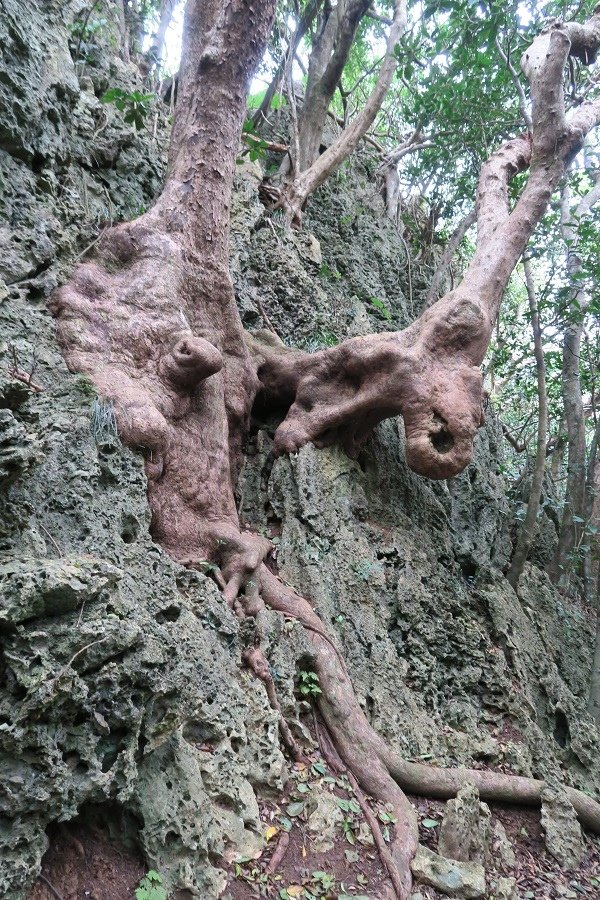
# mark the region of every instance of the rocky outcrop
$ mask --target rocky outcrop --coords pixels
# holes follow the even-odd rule
[[[72,38],[74,17],[84,3],[0,0],[0,39],[4,50],[0,86],[0,173],[2,181],[0,248],[0,712],[0,894],[19,900],[36,876],[47,844],[46,827],[98,808],[121,821],[168,883],[200,897],[214,897],[223,884],[221,861],[254,853],[260,841],[258,797],[281,789],[287,769],[263,686],[241,669],[240,655],[253,635],[231,615],[211,579],[175,566],[151,540],[142,463],[119,443],[110,411],[99,409],[89,381],[66,371],[43,301],[107,222],[134,216],[151,203],[162,173],[165,137],[135,132],[101,96],[108,87],[139,77],[108,48],[113,21],[98,31],[83,61]],[[274,541],[281,574],[311,599],[343,649],[360,700],[373,725],[404,755],[447,765],[473,762],[544,777],[559,776],[593,792],[600,786],[600,739],[582,712],[591,641],[590,624],[574,607],[563,605],[539,569],[529,568],[518,599],[500,573],[509,555],[508,505],[499,464],[502,441],[491,410],[477,440],[476,458],[464,473],[450,482],[431,483],[407,471],[401,422],[383,422],[356,463],[335,448],[273,460],[270,448],[275,421],[262,420],[258,409],[237,494],[243,521]],[[263,173],[255,164],[240,165],[234,205],[232,264],[240,311],[247,327],[264,325],[262,310],[287,343],[314,350],[351,334],[404,326],[418,313],[427,279],[427,267],[407,266],[406,245],[386,217],[363,156],[348,175],[339,172],[310,203],[302,239],[264,222],[256,188]],[[299,717],[294,685],[298,669],[310,662],[310,650],[300,627],[266,611],[261,625],[284,712],[293,720]],[[14,374],[16,368],[35,382],[37,389]]]

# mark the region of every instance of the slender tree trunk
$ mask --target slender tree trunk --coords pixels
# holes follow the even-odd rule
[[[282,58],[268,87],[260,106],[253,115],[253,123],[256,128],[267,116],[274,97],[281,86],[286,72],[291,65],[299,45],[315,19],[321,0],[311,0],[300,19],[286,51]]]
[[[318,156],[329,107],[338,85],[360,22],[369,8],[371,0],[339,0],[334,7],[327,3],[323,8],[309,61],[307,83],[303,105],[299,117],[299,135],[300,157],[292,163],[296,172],[302,172],[309,168]]]
[[[537,519],[539,511],[541,494],[545,470],[548,411],[544,357],[538,307],[530,260],[526,257],[523,261],[534,342],[534,350],[536,365],[538,400],[538,421],[536,453],[526,514],[518,539],[516,549],[507,574],[507,578],[512,587],[516,590],[526,561],[537,532]]]
[[[590,548],[583,558],[584,597],[589,604],[593,605],[594,586],[600,565],[600,419],[596,425],[590,447],[586,483],[586,514],[585,519],[586,533],[586,543]]]
[[[438,299],[443,281],[452,263],[453,258],[468,230],[477,221],[477,214],[475,209],[473,209],[463,217],[456,227],[448,240],[435,271],[426,297],[426,305],[430,305]]]
[[[320,79],[315,78],[314,72],[320,70],[325,48],[335,37],[326,30],[323,34],[323,46],[316,48],[311,57],[313,67],[313,83],[309,64],[308,85],[314,84],[309,93],[308,87],[299,120],[299,143],[300,151],[298,159],[292,159],[291,173],[282,189],[282,204],[290,221],[296,225],[300,223],[302,209],[307,199],[341,164],[351,154],[373,123],[388,91],[397,65],[395,47],[407,25],[406,0],[395,0],[394,18],[388,35],[385,55],[373,90],[362,109],[329,147],[320,156],[318,152],[331,98],[338,83],[359,21],[366,11],[365,4],[357,1],[349,8],[355,11],[358,17],[352,27],[345,19],[341,20],[330,64]]]
[[[172,19],[177,0],[161,0],[159,12],[159,22],[148,55],[153,65],[160,67],[163,59],[166,34]]]
[[[582,267],[580,258],[577,252],[577,223],[587,215],[600,196],[600,180],[580,202],[574,214],[570,211],[570,194],[567,187],[563,192],[561,206],[561,227],[567,250],[567,271],[571,284],[569,303],[570,320],[566,324],[563,341],[562,390],[567,436],[567,479],[564,498],[564,508],[560,526],[558,546],[550,567],[550,574],[561,588],[568,590],[572,575],[581,570],[578,547],[581,542],[586,513],[586,451],[585,420],[580,378],[580,351],[585,312],[589,303],[587,293],[578,280]]]

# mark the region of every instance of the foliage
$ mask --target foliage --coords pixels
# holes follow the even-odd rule
[[[156,871],[151,870],[144,876],[135,892],[136,900],[167,900],[168,895],[166,890],[162,885],[162,878]]]
[[[299,683],[298,688],[300,695],[307,697],[315,697],[322,693],[319,683],[318,677],[315,672],[304,670],[300,670],[298,678]]]
[[[155,98],[155,94],[143,94],[137,90],[129,92],[117,87],[112,87],[101,97],[101,102],[108,104],[114,104],[117,109],[124,113],[124,119],[125,123],[133,125],[136,130],[141,130],[144,126],[146,118],[150,110],[151,104]]]

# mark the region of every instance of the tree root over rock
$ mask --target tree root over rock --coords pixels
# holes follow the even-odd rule
[[[261,594],[267,606],[296,619],[305,627],[314,653],[314,662],[322,693],[318,698],[319,710],[338,753],[363,790],[377,800],[392,805],[396,820],[391,843],[391,855],[401,880],[393,885],[400,900],[410,897],[411,881],[410,864],[418,846],[418,826],[416,812],[403,791],[441,799],[451,799],[467,783],[475,784],[482,799],[534,806],[540,805],[544,782],[531,778],[466,768],[444,769],[408,762],[390,748],[369,724],[358,702],[347,670],[321,634],[325,629],[321,620],[307,601],[285,585],[263,565],[261,569]],[[567,793],[581,823],[600,835],[600,804],[579,790],[567,787]]]

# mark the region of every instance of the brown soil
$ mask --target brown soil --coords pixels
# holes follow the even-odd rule
[[[232,900],[253,900],[260,897],[279,898],[281,889],[293,885],[299,885],[319,899],[336,900],[342,892],[342,885],[349,896],[358,895],[369,900],[385,900],[392,896],[389,881],[383,870],[375,848],[348,844],[341,828],[333,850],[324,854],[314,853],[301,816],[293,820],[287,852],[276,873],[266,876],[266,869],[277,844],[277,835],[260,858],[232,870],[226,896]],[[497,874],[516,878],[519,897],[529,900],[552,900],[560,898],[598,898],[600,894],[600,843],[597,838],[588,838],[586,854],[578,871],[564,872],[545,849],[539,811],[491,803],[493,817],[503,824],[517,857],[517,863],[514,871],[490,873],[489,885]],[[420,823],[419,841],[433,850],[437,849],[439,827],[425,827],[422,823],[427,820],[442,822],[445,802],[410,796],[418,812]],[[269,805],[262,807],[262,817],[266,827],[272,823],[277,825],[287,801],[283,800],[280,806]],[[326,893],[311,876],[314,871],[325,872],[335,878],[335,885]],[[429,900],[441,900],[445,896],[430,888],[415,883],[414,890]],[[358,853],[356,858],[348,861],[347,851]],[[363,820],[362,815],[356,815],[356,826]],[[335,786],[335,794],[341,796],[344,792]],[[366,877],[366,883],[357,881],[357,876]],[[308,895],[304,893],[299,895],[304,900]]]
[[[110,842],[102,832],[96,828],[70,827],[62,825],[50,831],[50,847],[43,859],[42,873],[29,895],[28,900],[114,900],[133,900],[136,888],[148,870],[140,858]]]
[[[258,897],[279,898],[281,890],[292,885],[300,885],[318,898],[337,898],[344,889],[348,895],[365,897],[369,900],[385,900],[392,896],[388,879],[375,848],[357,840],[352,845],[340,827],[334,848],[326,853],[317,853],[306,830],[305,815],[291,817],[286,815],[287,804],[308,796],[298,791],[298,785],[303,783],[332,791],[341,800],[352,798],[352,793],[343,779],[327,783],[323,776],[301,766],[294,766],[294,776],[279,803],[262,803],[261,817],[266,831],[269,826],[279,828],[260,858],[232,867],[225,896],[233,900],[253,900]],[[62,825],[50,832],[50,847],[43,860],[42,876],[29,894],[28,900],[133,900],[136,888],[148,869],[138,856],[115,845],[99,829]],[[600,894],[600,840],[588,837],[586,854],[578,871],[564,872],[545,849],[538,811],[491,803],[493,817],[503,824],[517,856],[515,871],[502,873],[516,878],[519,897],[534,900],[554,900],[560,898],[598,898]],[[423,820],[442,821],[444,802],[411,797],[421,821],[419,841],[435,851],[440,827],[424,827]],[[274,874],[265,872],[284,831],[285,820],[291,824],[288,849]],[[323,872],[335,879],[332,888],[326,891],[313,876],[313,872]],[[424,898],[443,898],[441,894],[430,888],[414,885]],[[363,818],[362,813],[348,815],[356,835]]]

